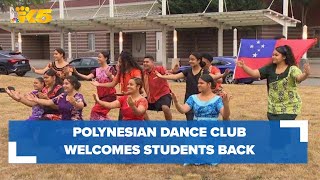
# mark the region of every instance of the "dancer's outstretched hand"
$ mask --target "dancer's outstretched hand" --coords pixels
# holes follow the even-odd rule
[[[157,71],[155,71],[155,75],[160,78],[164,77],[163,76],[162,74]]]
[[[135,105],[135,104],[131,96],[129,96],[127,100],[127,102],[130,107],[134,107]]]
[[[93,97],[95,101],[95,102],[99,102],[100,100],[97,94],[95,93],[94,92]]]
[[[26,94],[25,97],[26,99],[33,102],[37,102],[38,101],[38,97],[33,94],[29,93],[31,94]]]
[[[171,92],[172,99],[175,103],[178,102],[177,97],[174,92]]]
[[[222,92],[221,98],[222,97],[223,104],[229,103],[232,97],[231,95],[225,92]]]
[[[101,84],[99,82],[94,79],[91,81],[91,84],[95,86],[99,86]]]
[[[236,62],[237,66],[238,66],[242,68],[246,65],[245,64],[244,61],[240,60],[239,60]]]
[[[303,73],[305,73],[308,77],[310,75],[311,67],[310,69],[310,64],[309,63],[305,63],[304,66],[304,68]]]

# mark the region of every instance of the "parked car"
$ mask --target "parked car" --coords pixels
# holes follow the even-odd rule
[[[90,74],[92,70],[96,69],[96,68],[100,67],[99,63],[98,62],[98,58],[96,57],[83,57],[81,58],[77,58],[72,60],[69,64],[73,67],[80,73],[86,75]],[[115,69],[116,64],[117,63],[111,63],[108,65],[114,66]]]
[[[19,76],[24,76],[27,72],[31,70],[30,63],[29,65],[29,60],[20,53],[8,51],[0,50],[0,74],[8,75],[9,74],[14,73]]]
[[[220,57],[213,57],[212,65],[215,66],[220,69],[221,73],[224,73],[226,69],[230,69],[230,73],[223,79],[223,83],[230,84],[241,83],[250,84],[259,79],[252,78],[234,79],[233,78],[234,71],[236,66],[236,57],[226,56],[222,56]],[[189,65],[187,66],[181,66],[180,65],[179,70],[177,73],[181,72],[184,70],[191,68]]]
[[[74,59],[68,63],[73,67],[80,73],[86,75],[90,74],[92,70],[93,70],[100,66],[99,65],[98,62],[97,57],[84,57],[80,58]]]
[[[223,56],[221,57],[213,57],[212,65],[217,67],[220,69],[221,73],[224,73],[227,68],[228,70],[229,68],[230,72],[223,80],[224,83],[229,84],[235,84],[239,83],[250,84],[259,79],[251,78],[233,79],[233,75],[235,70],[236,64],[236,57],[228,56]]]

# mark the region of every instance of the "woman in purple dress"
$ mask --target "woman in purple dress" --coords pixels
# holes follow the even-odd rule
[[[33,105],[29,104],[26,103],[25,105],[32,107],[32,113],[30,117],[26,120],[40,120],[44,113],[44,109],[39,105],[36,105],[38,104],[31,106]],[[43,78],[42,77],[38,77],[34,79],[33,85],[34,89],[31,93],[33,95],[38,97],[38,93],[40,93],[45,86],[45,83]],[[21,96],[20,92],[19,92],[12,90],[6,89],[7,94],[13,99],[18,102],[20,102],[24,104],[22,100],[21,102]]]
[[[87,105],[86,104],[84,100],[83,95],[78,92],[79,88],[80,89],[81,85],[77,78],[73,76],[69,76],[64,79],[63,86],[65,92],[58,96],[52,99],[47,100],[45,99],[40,99],[35,96],[31,94],[28,97],[29,100],[37,103],[38,104],[45,106],[49,106],[56,105],[58,106],[59,114],[60,112],[62,116],[61,120],[83,120],[82,113],[83,108]]]

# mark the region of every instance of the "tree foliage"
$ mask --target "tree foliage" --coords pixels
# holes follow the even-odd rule
[[[293,0],[293,3],[298,6],[301,7],[301,19],[302,25],[308,24],[307,23],[307,16],[309,11],[312,6],[312,4],[317,0]]]
[[[195,13],[202,13],[206,8],[210,1],[211,0],[167,0],[169,5],[167,11],[170,14],[176,14]],[[255,0],[225,0],[225,5],[227,9],[224,9],[224,11],[234,11],[247,10],[262,9],[266,7],[266,4],[263,3],[263,1]],[[217,12],[218,8],[219,0],[212,0],[206,12]],[[163,0],[158,0],[159,4],[161,4]]]
[[[24,5],[24,6],[43,4],[49,0],[0,0],[0,11],[5,12],[9,10],[10,6],[14,6],[13,7]]]

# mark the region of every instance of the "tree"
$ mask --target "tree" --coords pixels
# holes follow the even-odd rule
[[[26,6],[34,5],[43,4],[49,0],[1,0],[0,3],[0,11],[5,12],[9,10],[10,6],[13,6],[14,7],[23,5]]]
[[[315,1],[315,0],[294,0],[294,3],[299,6],[301,7],[301,20],[302,26],[303,26],[307,24],[307,16],[309,11],[312,6],[312,3],[316,2]]]
[[[168,2],[169,8],[168,6],[167,12],[171,14],[176,14],[195,13],[202,13],[206,8],[210,1],[211,0],[167,0]],[[225,0],[226,4],[224,5],[227,7],[227,11],[234,11],[247,10],[262,9],[266,7],[266,4],[263,3],[263,1],[255,0]],[[212,0],[206,12],[217,12],[218,10],[218,5],[219,1],[217,0]],[[163,2],[160,0],[157,1],[161,4]]]
[[[265,9],[267,7],[265,3],[263,1],[259,0],[226,0],[226,6],[228,11],[235,11],[252,10]]]

